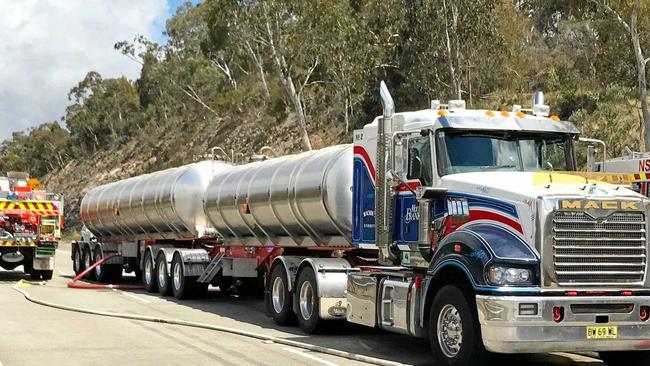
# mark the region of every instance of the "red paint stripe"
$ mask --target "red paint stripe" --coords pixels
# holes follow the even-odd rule
[[[355,156],[356,155],[360,155],[368,167],[369,170],[372,177],[373,181],[375,180],[375,170],[372,162],[367,152],[363,147],[359,146],[354,146],[353,151]]]
[[[523,234],[523,230],[520,223],[505,216],[497,214],[492,212],[474,209],[470,209],[470,221],[481,220],[489,220],[496,221],[511,227],[522,234]]]
[[[406,182],[410,188],[412,190],[416,190],[421,184],[419,180],[414,181]],[[410,191],[404,183],[400,183],[397,187],[396,190],[399,192]]]

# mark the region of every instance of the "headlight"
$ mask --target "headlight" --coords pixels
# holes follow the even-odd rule
[[[521,285],[532,284],[532,272],[528,269],[507,267],[499,265],[495,265],[488,268],[488,279],[491,284],[496,285]]]

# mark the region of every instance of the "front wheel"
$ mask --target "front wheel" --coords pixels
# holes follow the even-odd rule
[[[650,366],[650,351],[617,351],[613,352],[599,352],[600,358],[604,361],[607,366],[626,366],[630,365],[641,366]]]
[[[480,333],[478,318],[475,310],[469,305],[473,302],[468,300],[468,296],[455,285],[448,285],[441,288],[434,297],[429,316],[429,338],[435,364],[453,366],[470,366],[487,365],[488,354],[483,345]]]
[[[297,317],[300,328],[307,334],[312,334],[317,333],[322,322],[319,316],[320,308],[319,300],[317,294],[317,287],[316,278],[314,272],[310,267],[305,267],[300,273],[298,277],[294,300],[297,306]]]

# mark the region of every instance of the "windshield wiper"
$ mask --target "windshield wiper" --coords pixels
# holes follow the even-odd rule
[[[495,165],[485,166],[480,168],[481,171],[495,170],[502,169],[507,169],[516,168],[516,165],[509,164],[511,165]]]

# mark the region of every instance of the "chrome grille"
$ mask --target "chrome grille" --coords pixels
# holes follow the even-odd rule
[[[617,212],[604,219],[595,219],[583,212],[555,211],[553,221],[553,242],[555,273],[559,285],[604,285],[625,284],[638,285],[642,284],[645,278],[646,260],[646,224],[644,214],[636,212]]]

